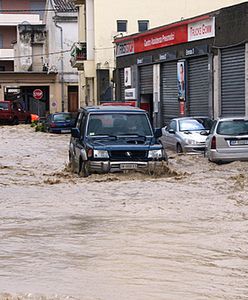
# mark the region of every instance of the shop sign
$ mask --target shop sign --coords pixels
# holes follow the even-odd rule
[[[159,55],[159,61],[167,61],[176,59],[176,51],[172,51],[174,52],[164,52],[164,53]]]
[[[141,52],[160,48],[168,46],[182,43],[187,42],[187,25],[183,25],[176,27],[159,32],[151,34],[149,34],[146,36],[137,38],[137,41],[135,41],[135,52]]]
[[[194,23],[188,24],[188,40],[189,42],[192,41],[204,39],[214,37],[215,35],[215,18],[210,18],[212,19],[208,19]]]
[[[131,88],[129,89],[125,89],[125,100],[135,100],[136,98],[136,90],[135,88]]]
[[[152,63],[152,56],[144,56],[146,57],[138,58],[137,61],[137,65],[146,64]]]
[[[116,49],[116,57],[124,56],[125,55],[133,54],[134,52],[134,42],[133,40],[131,41],[124,42],[117,44]]]
[[[208,52],[208,45],[201,45],[203,46],[199,46],[185,49],[185,56],[193,56],[207,54]]]
[[[132,78],[131,67],[126,67],[128,68],[124,68],[124,83],[125,87],[127,87],[131,86]]]

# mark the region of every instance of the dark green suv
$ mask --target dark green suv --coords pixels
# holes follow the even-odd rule
[[[120,172],[126,170],[136,170],[154,167],[167,159],[165,151],[162,145],[158,140],[162,133],[161,129],[153,130],[146,112],[138,108],[123,106],[97,106],[93,107],[88,107],[80,109],[76,124],[76,128],[72,129],[69,151],[69,158],[73,171],[83,176],[87,176],[92,173]]]

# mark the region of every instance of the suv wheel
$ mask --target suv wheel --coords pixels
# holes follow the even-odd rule
[[[88,177],[90,175],[89,170],[88,162],[86,161],[82,161],[82,159],[80,159],[79,167],[79,171],[78,173],[80,177]]]

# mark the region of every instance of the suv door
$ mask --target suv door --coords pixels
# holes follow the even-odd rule
[[[80,134],[80,136],[76,138],[77,137],[72,137],[71,140],[70,150],[75,162],[76,166],[79,167],[79,160],[83,149],[84,150],[85,150],[85,146],[84,139],[85,131],[87,120],[87,116],[88,116],[85,112],[81,112],[78,117],[76,124],[76,128],[77,128]]]

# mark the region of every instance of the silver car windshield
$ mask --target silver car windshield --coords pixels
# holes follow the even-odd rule
[[[217,134],[224,135],[229,135],[233,136],[242,135],[248,135],[248,121],[246,120],[231,120],[229,121],[220,121],[217,128]]]
[[[123,113],[107,113],[103,114],[91,114],[89,118],[87,131],[87,135],[92,137],[97,136],[101,136],[105,135],[110,136],[130,135],[149,136],[153,136],[152,130],[148,118],[146,114],[139,114],[131,113],[133,114]]]
[[[189,119],[179,120],[179,131],[195,131],[210,130],[211,127],[213,122],[212,121],[211,119],[205,118],[196,118],[194,119]]]

